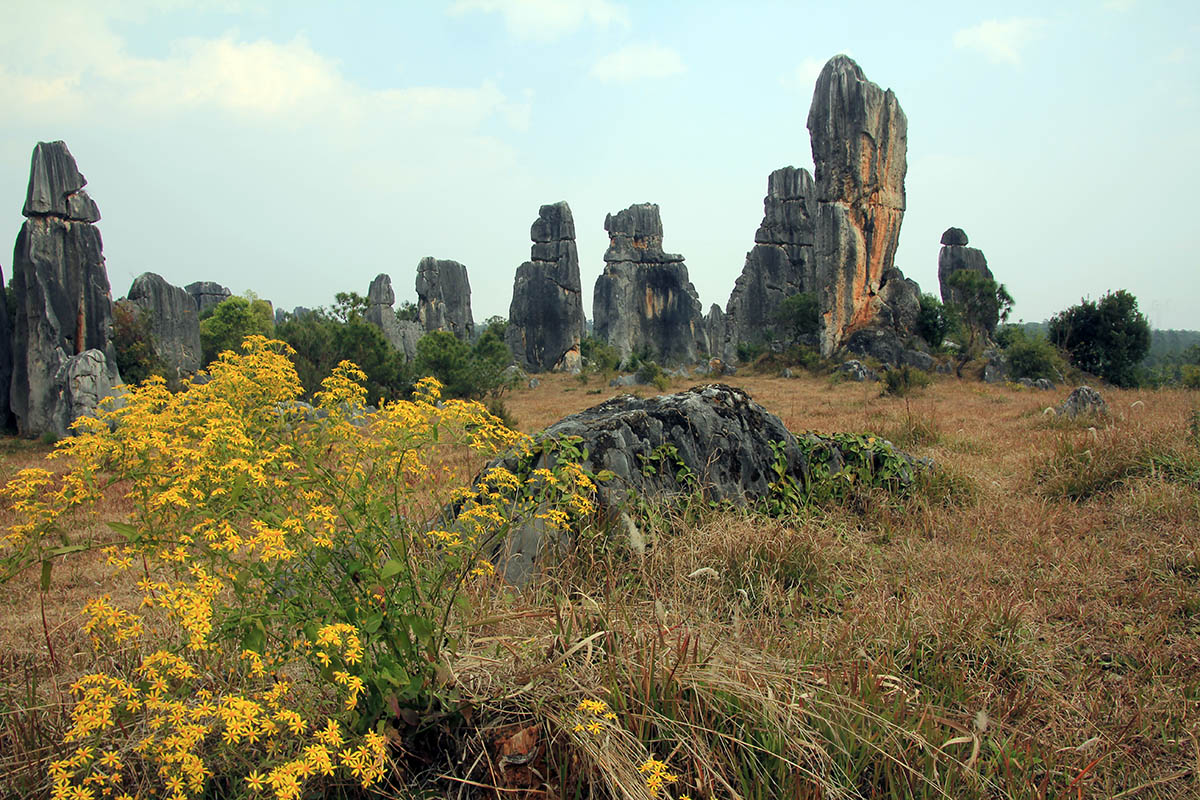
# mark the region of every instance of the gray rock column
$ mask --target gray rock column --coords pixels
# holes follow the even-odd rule
[[[156,355],[180,377],[193,374],[201,368],[202,354],[197,304],[190,293],[183,288],[172,285],[159,275],[147,272],[135,279],[128,292],[128,300],[139,309],[139,314],[148,315]]]
[[[418,300],[419,321],[425,332],[444,330],[451,332],[462,341],[471,341],[474,335],[474,326],[471,308],[471,291],[466,267],[458,262],[427,257],[419,262],[415,281]]]

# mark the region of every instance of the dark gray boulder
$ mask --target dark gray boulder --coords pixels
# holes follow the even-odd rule
[[[390,345],[405,356],[408,361],[415,359],[417,343],[423,334],[420,324],[414,321],[398,319],[394,308],[395,296],[389,275],[379,273],[369,286],[367,297],[368,305],[364,318],[368,323],[378,327]]]
[[[581,367],[580,347],[585,327],[579,264],[572,213],[566,201],[540,207],[538,218],[531,226],[531,259],[517,267],[506,330],[506,340],[516,363],[531,372],[556,371],[578,372]]]
[[[171,285],[158,274],[146,272],[135,279],[128,292],[128,299],[149,321],[155,354],[180,377],[192,374],[200,370],[202,357],[198,310],[194,299],[185,289]]]
[[[844,362],[835,369],[835,374],[839,375],[843,378],[857,382],[875,382],[880,380],[879,376],[876,372],[857,360],[852,359]]]
[[[201,315],[218,305],[226,299],[232,296],[230,289],[214,282],[208,281],[198,281],[187,285],[185,289],[195,302],[198,311]]]
[[[985,361],[981,376],[982,380],[991,384],[1002,383],[1008,380],[1010,369],[1009,361],[1003,352],[999,350],[993,349],[984,352],[983,356]]]
[[[112,302],[99,231],[88,218],[99,218],[89,210],[80,211],[80,201],[70,202],[70,196],[79,194],[84,181],[63,142],[39,143],[34,152],[26,204],[28,216],[19,233],[14,250],[12,289],[16,311],[13,323],[13,371],[9,399],[21,435],[33,437],[48,433],[65,436],[76,408],[85,404],[67,402],[64,412],[64,396],[71,388],[64,383],[83,368],[66,366],[73,357],[95,350],[102,360],[103,380],[93,381],[93,386],[114,386],[120,382],[111,336]],[[88,356],[86,374],[96,371],[96,356]]]
[[[1086,385],[1081,385],[1072,391],[1065,400],[1057,409],[1057,413],[1073,419],[1080,415],[1102,415],[1107,414],[1107,407],[1106,403],[1098,391]]]
[[[604,256],[605,267],[595,284],[593,297],[594,335],[613,346],[624,360],[633,352],[645,353],[662,365],[693,363],[706,353],[708,345],[703,310],[681,255],[664,252],[662,248],[663,231],[658,205],[647,203],[633,206],[605,218],[605,228],[610,238],[610,245]]]
[[[755,235],[755,246],[747,255],[742,271],[736,281],[726,307],[725,338],[711,351],[729,361],[736,360],[737,344],[762,341],[765,333],[776,326],[774,314],[785,299],[800,292],[816,292],[816,269],[813,250],[817,207],[815,183],[807,170],[787,166],[771,173],[764,202],[764,218]]]
[[[905,205],[907,120],[894,94],[867,80],[861,68],[846,55],[835,56],[825,65],[817,81],[808,120],[814,162],[817,205],[815,242],[816,278],[823,320],[820,351],[828,358],[852,333],[871,324],[879,312],[886,272],[893,267]]]
[[[660,505],[701,491],[708,500],[743,506],[765,498],[778,478],[777,465],[801,486],[809,486],[812,457],[836,473],[850,457],[870,470],[874,465],[874,455],[852,456],[843,452],[832,438],[811,434],[793,435],[777,417],[752,400],[744,391],[720,384],[707,384],[676,394],[646,398],[623,395],[557,422],[538,436],[539,442],[574,438],[576,451],[587,454],[582,466],[593,474],[608,470],[612,478],[597,483],[598,516],[628,534],[635,548],[642,540],[627,510],[632,497]],[[514,529],[496,551],[495,563],[509,581],[524,584],[535,572],[549,545],[567,543],[570,535],[548,530],[543,521],[534,518]],[[520,476],[530,475],[535,468],[552,466],[554,448],[538,448],[533,459],[509,455],[493,461],[482,472],[499,465]],[[908,485],[920,463],[902,455],[907,464],[894,483]]]
[[[952,227],[944,231],[939,242],[943,245],[960,246],[966,246],[969,242],[968,236],[962,228]]]
[[[50,415],[53,421],[52,430],[59,435],[65,435],[70,429],[71,423],[83,416],[95,416],[102,400],[114,394],[120,379],[104,352],[96,349],[90,349],[62,360],[55,370],[53,382],[60,389],[52,400]]]
[[[453,333],[458,339],[470,342],[474,335],[474,325],[471,308],[471,291],[466,267],[459,262],[425,257],[418,264],[415,286],[418,298],[419,323],[425,332],[444,330]]]
[[[935,365],[935,359],[930,355],[918,350],[909,349],[903,351],[900,356],[900,364],[916,368],[925,371],[932,371]]]

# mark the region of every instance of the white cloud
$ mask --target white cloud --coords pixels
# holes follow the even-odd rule
[[[954,47],[975,50],[983,54],[995,63],[1020,64],[1021,50],[1035,38],[1046,24],[1046,19],[1023,17],[1004,20],[988,20],[974,26],[957,31],[952,35]]]
[[[507,30],[517,38],[550,41],[574,32],[586,24],[605,29],[611,25],[630,26],[628,12],[624,6],[604,0],[456,0],[450,8],[450,13],[460,15],[476,11],[488,13],[497,12],[503,16]]]
[[[683,73],[685,69],[681,56],[674,49],[650,43],[642,43],[629,45],[599,58],[593,65],[590,71],[591,76],[605,82],[627,82],[647,78],[663,78]]]

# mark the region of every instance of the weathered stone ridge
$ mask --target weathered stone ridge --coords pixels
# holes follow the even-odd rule
[[[663,230],[658,205],[648,203],[632,206],[620,212],[606,216],[605,227],[611,242],[604,256],[606,267],[595,283],[593,301],[594,335],[612,345],[623,359],[635,352],[644,353],[664,364],[691,363],[707,353],[708,346],[703,310],[681,255],[667,253],[662,250]]]
[[[422,334],[421,328],[417,322],[409,320],[402,321],[397,318],[394,308],[395,296],[390,277],[386,274],[380,274],[369,284],[367,299],[369,304],[364,316],[367,322],[380,328],[385,339],[409,361],[416,357],[416,345]]]
[[[425,332],[441,330],[449,331],[462,341],[470,341],[474,334],[474,325],[471,308],[471,293],[466,266],[458,262],[427,257],[419,261],[415,285],[418,298],[418,312],[421,325]]]
[[[202,314],[215,307],[233,295],[230,289],[212,281],[197,281],[186,285],[185,289],[195,302],[199,313]]]
[[[138,308],[140,314],[148,315],[150,329],[152,334],[155,354],[179,376],[191,375],[200,369],[202,357],[198,308],[191,294],[183,288],[174,286],[157,274],[148,272],[135,279],[128,292],[128,300]]]
[[[27,217],[15,244],[12,282],[16,311],[13,323],[13,371],[9,399],[21,435],[67,434],[69,423],[86,410],[89,401],[74,403],[71,399],[106,391],[120,381],[111,339],[112,302],[99,231],[90,221],[100,217],[89,197],[81,194],[84,181],[64,143],[39,143],[34,151],[26,207]],[[67,381],[79,382],[81,373],[92,376],[89,383],[94,391],[72,390]],[[88,350],[97,353],[79,360]]]
[[[867,80],[860,67],[848,56],[838,55],[826,64],[817,80],[808,121],[816,173],[817,214],[815,239],[817,274],[823,325],[821,343],[822,355],[830,356],[854,331],[867,327],[878,314],[885,273],[892,268],[905,206],[905,192],[907,120],[894,94]]]
[[[10,403],[9,390],[11,385],[13,368],[12,335],[12,326],[8,311],[8,304],[3,269],[0,267],[0,431],[15,430],[15,419],[12,414]]]
[[[580,364],[580,346],[584,331],[582,292],[573,218],[568,203],[560,202],[540,207],[538,219],[531,225],[531,260],[520,265],[516,271],[505,339],[517,364],[530,372],[577,369]]]
[[[774,326],[773,314],[786,298],[801,292],[814,291],[816,274],[813,249],[817,208],[815,186],[811,175],[804,169],[785,167],[770,173],[764,205],[764,217],[755,237],[755,246],[749,253],[726,306],[724,337],[720,342],[714,342],[711,352],[729,361],[735,360],[738,343],[756,341]]]

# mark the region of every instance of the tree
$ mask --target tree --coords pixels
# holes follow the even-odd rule
[[[966,330],[968,354],[975,354],[983,342],[990,340],[998,324],[1008,319],[1013,303],[1013,299],[1003,284],[998,284],[992,279],[976,271],[963,269],[953,272],[949,278],[949,285],[953,288],[951,308],[959,317]]]
[[[119,301],[113,304],[112,338],[119,372],[123,381],[130,385],[138,385],[151,375],[167,376],[167,366],[156,353],[150,313],[127,301]]]
[[[353,361],[366,375],[365,386],[369,403],[374,403],[381,398],[394,399],[407,395],[411,386],[409,371],[402,355],[387,342],[379,328],[367,322],[362,315],[365,304],[360,295],[339,293],[334,308],[322,309],[289,319],[277,327],[276,336],[285,341],[295,350],[293,360],[307,396],[311,396],[342,360]]]
[[[789,342],[798,342],[819,332],[821,323],[819,303],[816,293],[811,292],[800,292],[784,299],[775,310],[772,316],[774,321],[779,325]]]
[[[1117,386],[1135,386],[1138,382],[1137,367],[1149,351],[1151,338],[1149,323],[1138,309],[1136,297],[1124,290],[1106,293],[1098,302],[1086,300],[1055,315],[1050,321],[1050,340],[1066,352],[1071,363],[1078,368],[1099,376]]]
[[[270,337],[274,330],[274,317],[270,303],[256,297],[233,296],[228,298],[215,307],[211,315],[200,322],[200,328],[203,359],[206,364],[214,360],[219,353],[228,350],[239,352],[242,342],[247,336],[257,334]]]
[[[444,396],[477,399],[499,396],[507,387],[504,382],[504,371],[511,362],[511,353],[503,340],[492,330],[486,330],[473,347],[446,331],[432,331],[418,341],[415,363],[417,373],[422,376],[430,375],[442,382]]]
[[[950,330],[953,320],[950,312],[936,296],[927,293],[921,295],[919,300],[920,308],[917,320],[916,332],[934,349],[941,347],[945,337]]]

